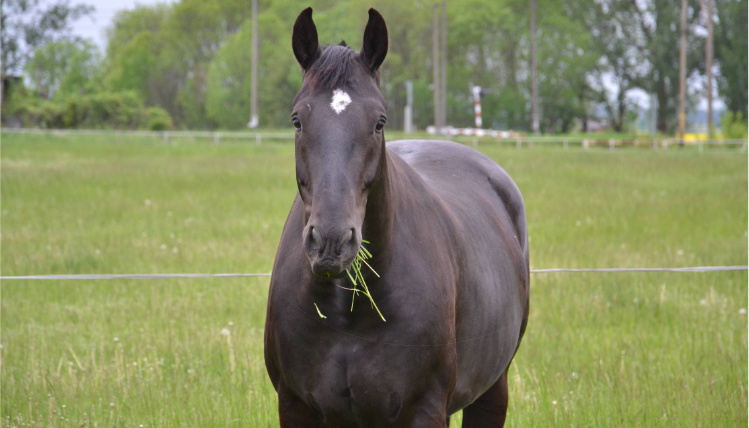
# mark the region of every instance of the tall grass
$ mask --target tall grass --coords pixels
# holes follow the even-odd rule
[[[262,349],[268,278],[75,281],[4,281],[0,286],[0,426],[278,426],[276,397],[265,372]],[[1,189],[2,229],[2,274],[204,272],[270,272],[283,224],[295,192],[293,146],[195,141],[166,144],[157,139],[2,135]],[[509,426],[746,426],[747,420],[747,272],[711,273],[583,274],[533,275],[529,328],[510,371]],[[747,264],[747,156],[690,151],[533,149],[527,150],[482,145],[481,149],[505,167],[521,187],[527,206],[533,267],[639,267]]]

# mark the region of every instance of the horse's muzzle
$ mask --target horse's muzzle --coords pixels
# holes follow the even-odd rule
[[[316,275],[325,278],[339,278],[345,275],[346,270],[354,260],[360,245],[360,238],[356,228],[350,227],[337,233],[329,231],[321,233],[320,229],[311,224],[305,228],[304,238],[304,249],[312,271]]]

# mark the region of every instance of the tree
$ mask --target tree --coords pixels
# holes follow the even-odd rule
[[[734,112],[742,112],[740,117],[747,118],[747,76],[748,72],[747,67],[748,62],[747,53],[747,0],[715,0],[715,8],[719,22],[715,26],[715,59],[720,65],[720,71],[717,77],[718,91],[720,95],[724,100],[729,111]]]
[[[473,127],[473,107],[470,85],[480,86],[487,92],[482,101],[483,121],[490,127],[508,129],[530,129],[530,118],[527,106],[530,100],[528,71],[528,19],[518,17],[527,17],[527,0],[516,0],[501,2],[481,0],[469,0],[466,4],[448,3],[448,41],[449,113],[450,125]]]
[[[137,6],[131,10],[122,10],[115,15],[112,26],[107,29],[108,38],[105,83],[106,88],[113,91],[133,91],[139,94],[147,106],[159,106],[172,113],[177,109],[176,98],[180,83],[177,78],[178,70],[174,69],[168,61],[170,51],[164,34],[166,21],[172,6],[163,4],[151,6]]]
[[[24,68],[26,62],[36,49],[46,44],[65,40],[76,41],[81,41],[71,34],[71,24],[80,18],[90,14],[95,10],[92,6],[81,4],[71,5],[69,0],[57,0],[42,7],[42,0],[3,0],[0,9],[0,43],[2,47],[2,76],[19,75]]]
[[[591,96],[590,86],[586,78],[588,71],[595,68],[600,52],[596,50],[590,36],[590,31],[579,23],[578,16],[588,8],[575,1],[562,2],[546,0],[541,0],[539,6],[543,13],[539,17],[539,90],[541,105],[541,124],[544,132],[569,132],[576,118],[585,120],[588,114],[587,103]]]
[[[92,92],[94,78],[98,71],[100,59],[99,53],[92,41],[88,40],[77,42],[69,40],[63,40],[46,44],[36,49],[24,69],[27,79],[32,89],[42,96],[48,99],[56,98],[60,99],[73,93]]]
[[[209,66],[207,79],[206,112],[207,116],[221,128],[228,129],[238,129],[247,122],[250,109],[250,95],[251,29],[251,21],[248,21],[240,31],[229,37],[216,54]]]
[[[457,126],[473,126],[473,112],[469,85],[478,85],[488,91],[482,100],[483,120],[490,127],[504,129],[532,129],[529,106],[531,97],[530,76],[529,22],[526,18],[529,12],[527,0],[507,0],[502,2],[482,0],[470,0],[461,3],[453,2],[449,12],[449,39],[451,122]],[[585,76],[588,69],[594,64],[597,57],[590,47],[589,32],[576,20],[578,10],[568,4],[547,0],[538,2],[538,59],[539,121],[544,132],[557,132],[570,130],[575,118],[583,118],[587,115],[586,106],[589,91]]]

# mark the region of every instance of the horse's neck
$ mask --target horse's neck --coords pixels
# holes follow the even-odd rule
[[[382,165],[379,178],[369,196],[364,220],[363,239],[368,240],[367,249],[375,255],[375,262],[380,265],[386,261],[381,257],[377,260],[377,255],[385,255],[389,253],[393,237],[394,216],[396,205],[400,168],[395,164],[390,153],[387,149],[383,149]]]
[[[385,149],[383,168],[378,182],[369,197],[364,223],[364,233],[363,238],[371,243],[365,246],[374,254],[374,262],[378,264],[387,263],[387,255],[391,254],[392,244],[394,238],[395,224],[398,208],[403,206],[402,200],[412,198],[413,182],[417,178],[414,170],[397,155]],[[376,255],[381,255],[379,262]]]

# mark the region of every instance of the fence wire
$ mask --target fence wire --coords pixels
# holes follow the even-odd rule
[[[0,280],[97,280],[120,279],[131,279],[135,280],[148,279],[193,278],[224,278],[247,277],[270,277],[271,273],[218,273],[214,274],[198,273],[168,273],[166,274],[72,274],[48,275],[4,276],[0,276]],[[649,268],[585,268],[573,269],[557,268],[547,269],[530,269],[531,274],[566,273],[632,273],[655,272],[707,272],[730,271],[749,271],[749,266],[738,266],[709,266],[687,267]]]

